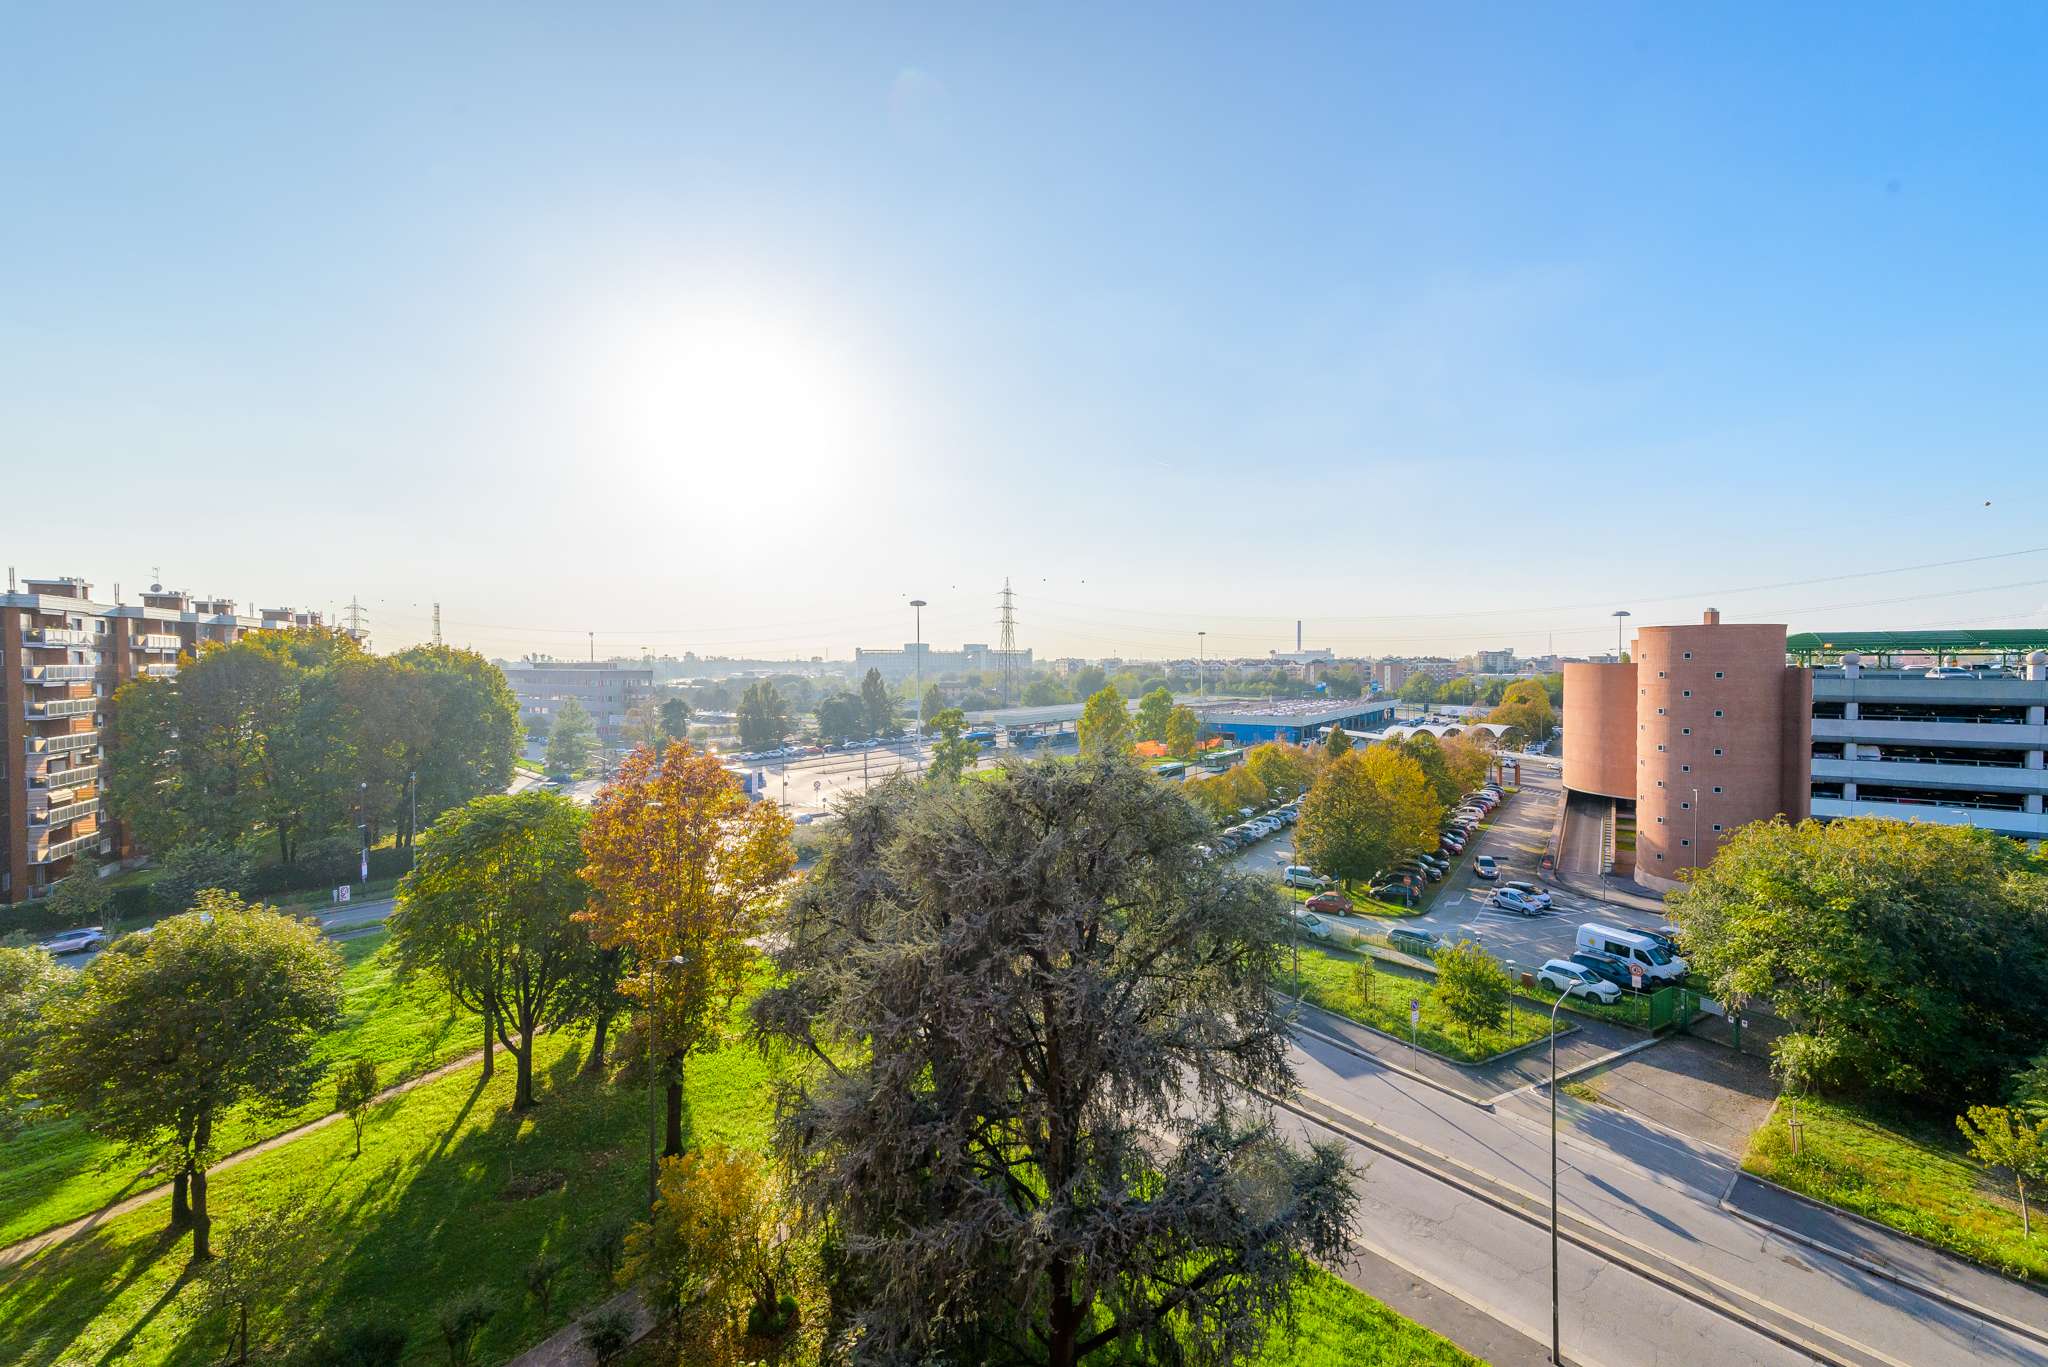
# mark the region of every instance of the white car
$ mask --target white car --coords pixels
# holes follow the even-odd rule
[[[1539,985],[1554,992],[1564,992],[1574,996],[1590,998],[1604,1004],[1613,1004],[1619,1000],[1622,992],[1617,985],[1600,978],[1588,969],[1564,959],[1549,959],[1538,971],[1536,978]]]
[[[95,927],[88,927],[65,932],[43,943],[42,948],[55,957],[86,952],[104,947],[108,938],[103,929]]]
[[[1499,887],[1492,890],[1487,900],[1487,905],[1497,909],[1511,912],[1519,915],[1530,916],[1538,914],[1542,909],[1513,888]]]
[[[1316,914],[1303,912],[1295,917],[1300,928],[1312,937],[1327,943],[1346,945],[1353,943],[1356,937],[1350,930]]]
[[[1526,880],[1508,880],[1499,885],[1504,889],[1512,890],[1518,893],[1527,901],[1541,909],[1548,910],[1552,904],[1551,893]]]
[[[1315,891],[1325,890],[1332,885],[1332,879],[1316,874],[1309,866],[1291,865],[1285,868],[1282,881],[1289,887],[1306,888]]]

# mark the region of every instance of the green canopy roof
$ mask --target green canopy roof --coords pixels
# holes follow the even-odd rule
[[[1920,652],[1943,655],[1966,654],[2020,655],[2037,649],[2048,649],[2048,628],[1914,631],[1811,632],[1789,634],[1786,646],[1788,654],[1804,659],[1837,657],[1846,652],[1880,655]]]

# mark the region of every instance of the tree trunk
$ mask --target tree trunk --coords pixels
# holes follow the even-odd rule
[[[532,1059],[533,1047],[531,1035],[522,1036],[520,1045],[508,1047],[515,1057],[515,1094],[512,1106],[512,1111],[519,1112],[532,1108],[535,1104],[533,1089]]]
[[[238,1363],[247,1364],[249,1343],[248,1332],[248,1304],[244,1302],[238,1306]]]
[[[601,1075],[605,1067],[608,1031],[611,1015],[609,1011],[596,1014],[590,1051],[580,1071],[583,1076]]]
[[[172,1197],[170,1226],[173,1231],[182,1230],[189,1225],[191,1217],[188,1195],[189,1174],[187,1170],[181,1169],[174,1177]]]
[[[285,829],[281,825],[277,832],[280,858],[280,862],[285,865],[290,865],[293,861],[288,835]]]
[[[682,1116],[683,1085],[680,1076],[680,1061],[672,1061],[666,1094],[666,1134],[663,1152],[665,1156],[679,1156],[683,1153]]]
[[[207,1205],[208,1176],[203,1158],[210,1144],[211,1118],[209,1113],[201,1117],[196,1130],[194,1152],[200,1157],[193,1164],[190,1184],[192,1203],[192,1262],[203,1262],[211,1258],[210,1235],[210,1218]]]
[[[487,995],[484,1000],[482,1016],[484,1040],[481,1079],[487,1083],[493,1075],[494,1065],[495,1031],[495,1006],[494,999]]]
[[[1049,1367],[1075,1367],[1081,1318],[1071,1294],[1067,1270],[1063,1265],[1052,1268],[1052,1296],[1049,1312],[1047,1347]]]

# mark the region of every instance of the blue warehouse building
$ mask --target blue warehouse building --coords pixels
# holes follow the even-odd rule
[[[1377,731],[1393,723],[1395,702],[1393,698],[1342,700],[1321,698],[1311,699],[1221,703],[1196,708],[1206,733],[1227,737],[1234,746],[1245,747],[1276,740],[1294,744],[1314,743],[1331,725],[1354,731]]]

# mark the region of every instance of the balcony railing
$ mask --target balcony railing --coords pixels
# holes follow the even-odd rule
[[[31,792],[54,792],[73,789],[98,781],[99,765],[94,763],[74,766],[60,771],[46,771],[39,775],[33,774],[28,778]]]
[[[47,720],[92,714],[99,708],[99,699],[92,697],[71,699],[28,699],[25,703],[26,716],[30,720]]]
[[[85,835],[57,842],[32,847],[30,851],[31,862],[40,864],[52,863],[98,845],[104,837],[96,830]]]
[[[23,678],[27,682],[45,685],[54,685],[93,680],[98,672],[98,666],[87,664],[31,665],[23,666]]]
[[[94,644],[95,634],[80,629],[51,627],[29,627],[24,630],[24,638],[31,643],[53,646],[81,646]]]
[[[39,816],[32,814],[30,825],[35,826],[61,826],[80,818],[98,812],[101,804],[99,798],[91,798],[50,808]]]
[[[137,646],[144,651],[177,651],[183,643],[177,635],[153,633],[140,636],[137,641]]]
[[[29,754],[65,754],[96,749],[99,744],[99,733],[95,730],[50,737],[32,736],[25,738],[25,751]]]
[[[179,666],[173,663],[155,663],[144,665],[141,670],[142,675],[152,678],[164,678],[175,677],[179,670]]]

